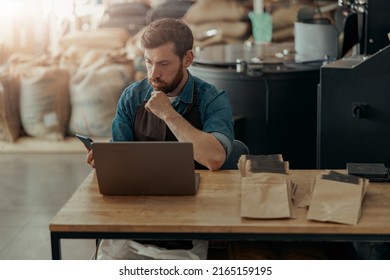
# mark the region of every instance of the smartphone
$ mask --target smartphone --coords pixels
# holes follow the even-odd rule
[[[91,151],[92,147],[93,140],[86,136],[78,134],[74,135],[81,140],[86,148]]]

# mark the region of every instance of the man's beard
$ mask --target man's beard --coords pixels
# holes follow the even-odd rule
[[[169,84],[168,84],[162,80],[156,79],[150,79],[149,77],[149,82],[153,87],[155,91],[161,91],[167,94],[174,91],[178,86],[182,80],[184,76],[182,69],[183,69],[182,65],[181,65],[178,70],[173,81]],[[152,81],[157,82],[164,84],[158,87],[153,86],[153,85]]]

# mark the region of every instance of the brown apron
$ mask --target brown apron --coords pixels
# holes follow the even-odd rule
[[[145,105],[147,101],[146,101],[137,108],[137,110],[134,125],[134,129],[135,141],[178,141],[174,135],[164,121],[145,109]],[[198,97],[197,95],[194,95],[193,102],[188,105],[185,111],[182,116],[192,125],[201,131],[203,127],[201,122],[199,106]],[[195,169],[205,169],[205,167],[195,162]]]

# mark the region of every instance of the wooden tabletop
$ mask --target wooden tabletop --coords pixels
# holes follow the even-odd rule
[[[295,207],[296,218],[267,220],[240,218],[240,173],[235,170],[227,170],[214,172],[202,170],[199,190],[197,196],[103,196],[99,193],[95,171],[91,172],[75,193],[53,219],[50,225],[51,232],[117,232],[121,233],[132,232],[165,233],[179,232],[184,233],[253,233],[340,234],[390,234],[390,183],[370,183],[363,202],[361,219],[357,225],[346,225],[342,224],[311,221],[306,219],[307,209]],[[296,196],[296,202],[300,201],[306,193],[312,181],[320,170],[290,170],[292,178],[298,185]]]

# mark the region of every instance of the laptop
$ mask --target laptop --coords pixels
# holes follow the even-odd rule
[[[192,143],[175,142],[162,142],[150,141],[146,142],[136,141],[131,142],[112,142],[104,143],[95,141],[92,145],[94,155],[96,174],[100,193],[104,195],[194,195],[197,193],[200,177],[199,173],[195,173],[193,151],[193,147]]]

